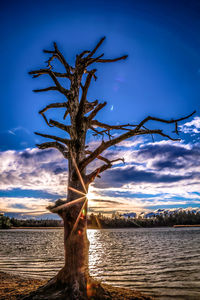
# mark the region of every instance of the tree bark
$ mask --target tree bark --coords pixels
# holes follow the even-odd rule
[[[84,198],[79,202],[69,207],[62,207],[57,213],[62,217],[64,224],[64,238],[65,260],[64,266],[53,279],[52,279],[44,286],[34,293],[24,299],[29,299],[36,300],[43,299],[47,300],[54,299],[60,300],[64,299],[75,300],[85,300],[90,298],[91,292],[91,288],[88,295],[88,286],[91,286],[92,280],[89,275],[88,259],[89,247],[89,241],[87,237],[87,203],[86,192],[88,188],[86,184],[86,191],[85,191],[78,177],[75,169],[72,165],[72,161],[70,159],[69,174],[69,186],[85,194],[85,197],[69,189],[68,190],[68,195],[66,203],[71,202],[81,197]],[[84,178],[84,174],[81,174]]]
[[[88,262],[89,242],[87,235],[87,202],[86,198],[79,203],[73,206],[68,210],[63,210],[60,215],[63,219],[64,223],[64,236],[65,258],[65,263],[64,267],[60,271],[57,276],[57,281],[62,285],[68,286],[68,292],[71,299],[87,299],[87,282],[89,278]],[[81,184],[78,178],[75,180],[69,182],[70,186],[77,190],[84,192]],[[68,194],[67,203],[75,200],[81,196],[75,192],[69,190]]]

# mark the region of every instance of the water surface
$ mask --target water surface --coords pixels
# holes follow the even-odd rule
[[[200,228],[145,228],[132,229],[116,229],[88,230],[88,237],[90,241],[90,249],[89,258],[90,274],[103,282],[117,286],[122,287],[134,288],[160,299],[200,299]],[[57,273],[64,263],[63,239],[63,229],[23,229],[21,230],[0,230],[0,269],[3,271],[30,277],[45,278],[50,278]]]

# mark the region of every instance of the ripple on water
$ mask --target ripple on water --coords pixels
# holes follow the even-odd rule
[[[200,299],[200,228],[184,228],[180,229],[168,228],[147,229],[141,228],[138,229],[88,230],[88,237],[90,241],[89,262],[91,275],[105,282],[116,286],[134,288],[159,298],[160,299]],[[50,278],[57,273],[64,263],[63,239],[63,230],[54,229],[50,230],[0,230],[0,266],[1,270],[35,278]]]

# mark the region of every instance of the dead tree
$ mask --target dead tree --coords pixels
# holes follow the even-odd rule
[[[35,78],[44,75],[48,75],[52,79],[53,85],[45,88],[34,90],[34,92],[41,92],[54,91],[58,92],[64,96],[65,102],[53,103],[48,105],[39,112],[42,116],[49,127],[57,127],[66,134],[62,137],[41,133],[34,133],[49,140],[51,140],[37,145],[39,149],[55,148],[60,151],[63,156],[68,162],[68,194],[66,200],[57,200],[55,204],[48,209],[62,217],[64,225],[65,264],[56,277],[51,280],[45,288],[47,289],[60,288],[65,296],[65,299],[87,299],[88,295],[87,283],[90,281],[88,269],[88,254],[89,244],[86,233],[87,225],[87,193],[90,182],[91,184],[99,174],[112,167],[113,163],[122,160],[121,158],[114,160],[110,160],[102,155],[105,150],[114,145],[131,137],[145,135],[157,135],[172,140],[179,140],[167,134],[160,129],[150,129],[147,124],[151,121],[175,125],[175,133],[178,134],[178,122],[186,119],[193,115],[194,113],[178,119],[166,120],[149,116],[137,124],[132,124],[114,125],[106,124],[96,119],[97,113],[106,106],[106,102],[101,103],[97,100],[93,101],[89,101],[87,94],[92,79],[96,80],[96,69],[90,67],[95,64],[115,62],[126,59],[128,55],[112,59],[103,59],[104,53],[95,57],[96,52],[106,38],[102,38],[92,51],[84,51],[76,56],[75,67],[70,66],[54,42],[54,50],[44,50],[50,57],[47,62],[47,67],[39,70],[28,72]],[[94,135],[103,137],[96,149],[92,151],[88,150],[86,143],[86,135],[88,131],[92,131]],[[48,118],[46,113],[50,109],[55,109],[64,107],[65,111],[62,122]],[[100,160],[102,163],[98,168],[87,174],[87,166],[96,159]],[[64,68],[64,72],[59,72],[55,71],[52,64],[54,60],[58,60]],[[69,88],[67,88],[60,83],[61,78],[69,81]],[[58,299],[63,299],[60,293]],[[52,299],[48,294],[47,298]],[[69,120],[65,120],[68,116]],[[111,134],[115,131],[115,135]]]

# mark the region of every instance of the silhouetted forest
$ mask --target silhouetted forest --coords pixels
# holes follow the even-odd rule
[[[2,214],[0,214],[0,229],[8,229],[12,226],[10,218],[5,216]]]
[[[26,219],[22,219],[10,218],[6,216],[0,215],[0,228],[5,229],[7,229],[13,227],[62,227],[63,225],[63,224],[62,220],[54,220],[52,219],[48,220],[44,220]]]
[[[162,214],[154,216],[150,218],[145,218],[139,217],[133,218],[115,217],[110,218],[106,217],[101,214],[96,215],[92,214],[90,216],[88,220],[88,228],[116,228],[139,227],[160,227],[164,226],[185,225],[199,225],[200,223],[200,213],[198,212],[196,213],[188,211],[180,211],[178,212],[174,212],[170,214]]]
[[[154,216],[150,218],[144,218],[140,217],[132,218],[125,218],[119,215],[114,215],[111,217],[107,217],[99,213],[98,215],[93,214],[89,215],[87,220],[88,228],[92,229],[101,228],[113,228],[150,227],[172,226],[177,225],[200,225],[200,213],[198,212],[196,213],[188,211],[180,211],[178,212],[173,212],[169,214],[162,214]],[[62,220],[40,220],[28,219],[24,220],[20,219],[12,218],[2,215],[0,215],[0,229],[7,229],[13,227],[62,227],[63,225]]]

